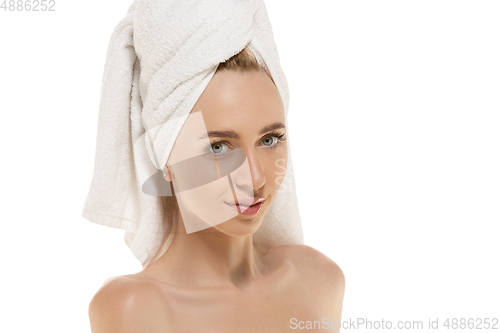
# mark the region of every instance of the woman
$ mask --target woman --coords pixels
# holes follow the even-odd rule
[[[254,197],[266,199],[258,211],[251,215],[238,214],[235,218],[195,233],[187,234],[179,210],[175,210],[175,236],[168,250],[157,260],[141,272],[112,279],[99,290],[90,304],[89,312],[93,332],[287,332],[295,322],[320,321],[324,318],[340,321],[344,287],[344,274],[334,262],[313,248],[303,245],[267,248],[267,252],[253,245],[252,236],[258,229],[280,186],[277,176],[280,170],[274,163],[278,159],[286,160],[287,146],[281,143],[286,139],[286,130],[283,126],[260,135],[260,130],[270,124],[285,123],[283,108],[280,96],[272,80],[259,65],[249,50],[246,49],[221,65],[192,110],[201,111],[208,131],[233,130],[240,138],[211,137],[212,149],[218,155],[230,149],[240,149],[247,155],[252,173]],[[165,167],[166,179],[170,181],[176,176]],[[245,105],[244,112],[233,112]],[[171,154],[179,147],[176,143]]]
[[[345,282],[343,273],[334,262],[321,253],[306,245],[275,246],[256,242],[255,237],[279,196],[287,167],[288,156],[285,102],[279,75],[273,77],[270,72],[277,73],[276,67],[262,65],[249,47],[220,63],[191,110],[179,133],[162,169],[165,181],[173,186],[172,195],[160,197],[168,226],[156,255],[141,272],[108,279],[94,296],[88,309],[93,333],[120,332],[283,332],[301,328],[339,331],[332,323],[340,321]],[[137,46],[138,53],[142,58],[140,67],[134,62],[136,72],[147,73],[146,57]],[[93,200],[89,200],[83,215],[91,221],[97,209],[89,207]],[[216,179],[208,170],[216,165]],[[101,146],[108,159],[111,149]],[[269,52],[265,56],[270,66],[272,59]],[[148,93],[151,100],[153,89],[149,88]],[[100,207],[105,197],[99,197]],[[131,127],[135,127],[133,114]]]

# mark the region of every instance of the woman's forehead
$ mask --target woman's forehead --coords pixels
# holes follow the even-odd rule
[[[244,112],[248,115],[255,116],[258,111],[265,113],[270,113],[283,111],[283,104],[278,90],[270,78],[264,70],[247,72],[223,71],[215,74],[194,106],[192,112],[203,110],[207,122],[222,116],[238,116]]]

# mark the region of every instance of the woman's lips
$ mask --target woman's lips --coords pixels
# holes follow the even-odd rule
[[[238,204],[242,206],[246,206],[247,207],[255,204],[260,202],[264,202],[266,199],[262,197],[256,197],[252,200],[254,201],[242,199],[237,201],[237,203],[234,201],[225,201],[225,203],[233,205],[237,205]]]
[[[252,205],[248,205],[243,202],[239,202],[238,206],[234,201],[228,202],[224,202],[234,209],[240,214],[245,215],[253,215],[260,211],[266,199],[264,198],[255,198]]]

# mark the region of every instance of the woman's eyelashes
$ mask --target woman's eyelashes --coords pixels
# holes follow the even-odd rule
[[[209,144],[205,150],[205,153],[210,155],[217,156],[222,156],[233,149],[231,145],[228,141],[224,140],[214,140]],[[269,133],[268,133],[263,137],[259,141],[263,143],[263,146],[272,149],[277,148],[282,142],[286,140],[286,134],[274,131]],[[231,149],[224,149],[225,146]]]

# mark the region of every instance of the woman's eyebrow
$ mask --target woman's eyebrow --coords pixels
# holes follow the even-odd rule
[[[266,126],[262,129],[261,130],[259,134],[264,134],[268,132],[282,128],[285,128],[285,126],[284,124],[280,122],[277,122],[270,125]]]
[[[235,131],[231,130],[227,130],[223,131],[210,131],[200,137],[199,139],[210,137],[221,137],[239,139],[239,136]],[[279,122],[277,122],[272,124],[268,125],[261,129],[262,130],[258,133],[260,134],[264,134],[271,131],[286,127],[283,123]]]

